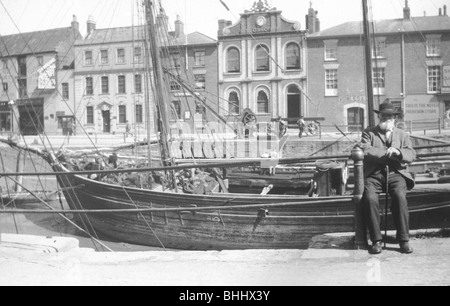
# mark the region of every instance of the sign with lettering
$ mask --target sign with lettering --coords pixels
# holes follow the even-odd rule
[[[439,102],[428,102],[412,101],[405,104],[405,119],[410,120],[420,120],[434,118],[439,118]]]
[[[56,78],[55,74],[56,70],[56,59],[54,58],[52,59],[37,70],[38,74],[38,89],[55,89],[56,87]]]
[[[442,86],[441,91],[443,93],[450,93],[450,66],[445,66],[444,65],[443,70]]]

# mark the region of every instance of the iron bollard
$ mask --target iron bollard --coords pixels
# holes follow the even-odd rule
[[[355,239],[354,243],[357,248],[362,248],[366,246],[367,242],[367,234],[364,217],[364,213],[362,205],[362,200],[364,189],[364,179],[363,168],[364,152],[359,146],[355,146],[351,153],[351,157],[354,163],[354,186],[353,201],[355,206],[354,221],[355,235]]]

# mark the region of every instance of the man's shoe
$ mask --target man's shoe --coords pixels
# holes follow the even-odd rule
[[[411,246],[410,248],[409,242],[405,241],[407,242],[400,242],[400,249],[401,253],[405,254],[409,254],[413,252],[413,248]]]
[[[372,254],[380,254],[382,251],[382,245],[381,241],[377,241],[373,243],[369,250],[369,253]]]

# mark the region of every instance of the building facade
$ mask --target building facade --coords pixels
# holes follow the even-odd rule
[[[62,134],[65,129],[65,114],[69,113],[74,108],[75,102],[73,92],[73,66],[75,54],[73,47],[74,41],[80,37],[78,22],[75,16],[70,27],[36,32],[18,34],[1,37],[2,43],[0,47],[0,77],[2,85],[0,89],[0,133],[21,133],[25,135],[36,135],[44,132],[50,135]]]
[[[397,108],[403,110],[404,121],[436,121],[445,117],[450,107],[449,83],[450,47],[450,19],[447,15],[446,6],[437,16],[411,17],[407,0],[403,18],[390,20],[375,21],[373,27],[376,31],[371,38],[371,53],[374,102],[374,109],[378,109],[379,104],[386,101],[392,102]],[[368,117],[363,28],[361,22],[350,22],[309,35],[307,39],[308,53],[308,89],[309,95],[315,106],[314,112],[323,116],[328,124],[338,124],[349,131],[361,129],[368,125]]]
[[[168,17],[162,12],[157,19],[157,26],[160,32],[166,34],[160,36],[166,38],[162,41],[163,67],[169,71],[168,79],[169,81],[170,114],[169,118],[173,129],[172,134],[179,134],[179,130],[183,130],[183,133],[195,133],[196,126],[201,128],[205,122],[217,121],[217,117],[213,114],[218,112],[217,41],[201,33],[197,32],[185,34],[183,22],[177,17],[174,31],[168,31]]]
[[[84,39],[76,41],[75,48],[77,55],[75,65],[75,94],[79,103],[76,114],[83,128],[89,134],[121,134],[126,132],[128,125],[133,135],[140,136],[146,135],[148,125],[152,134],[156,131],[155,117],[154,90],[151,86],[149,70],[150,58],[144,26],[107,29],[96,29],[94,21],[88,20],[88,34]],[[200,93],[217,97],[217,68],[216,41],[200,33],[184,34],[183,24],[178,18],[175,22],[175,31],[168,31],[168,18],[163,12],[156,18],[162,66],[174,77],[164,76],[170,84],[164,90],[168,95],[171,104],[167,107],[169,120],[173,123],[188,122],[193,128],[194,110],[201,112],[202,108],[192,94],[183,89],[178,80],[195,85],[192,89],[196,95]]]
[[[305,37],[307,32],[302,30],[299,22],[289,21],[283,18],[281,11],[271,7],[265,2],[260,1],[255,3],[252,9],[243,13],[239,21],[235,24],[225,20],[219,20],[218,41],[218,73],[220,105],[220,111],[223,115],[234,116],[240,115],[244,109],[250,109],[262,122],[279,116],[295,122],[300,115],[305,115],[309,113],[309,102],[307,98],[307,70]],[[313,20],[309,20],[312,24],[316,24]]]
[[[152,118],[148,121],[145,115],[151,106],[153,97],[146,94],[148,89],[146,80],[145,61],[144,27],[127,27],[104,29],[97,29],[91,16],[87,23],[88,32],[86,38],[75,41],[75,51],[76,55],[75,64],[74,80],[77,105],[75,114],[79,122],[79,126],[88,134],[122,134],[127,132],[127,125],[133,135],[146,135],[147,123],[153,122]]]

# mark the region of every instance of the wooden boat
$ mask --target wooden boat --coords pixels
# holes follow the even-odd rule
[[[332,232],[353,232],[355,227],[355,205],[358,205],[358,194],[354,195],[349,191],[345,177],[346,167],[339,168],[336,175],[329,171],[323,171],[322,181],[317,187],[327,191],[334,189],[336,194],[321,195],[314,193],[298,195],[244,194],[226,192],[197,194],[183,193],[173,183],[172,189],[160,190],[145,189],[108,183],[89,178],[90,174],[103,175],[122,172],[153,173],[160,170],[169,174],[182,169],[198,168],[199,164],[175,166],[171,165],[164,130],[164,120],[159,121],[161,132],[160,144],[163,167],[157,168],[141,168],[101,171],[75,171],[64,156],[33,150],[47,160],[51,166],[78,225],[96,237],[104,237],[125,242],[166,248],[208,250],[274,248],[306,248],[312,236]],[[429,186],[424,190],[417,189],[408,194],[411,229],[446,227],[450,226],[450,186],[439,189]],[[159,116],[165,118],[164,109],[166,104],[162,90],[162,69],[157,59],[158,49],[153,38],[151,45],[154,77]],[[251,165],[261,165],[261,161],[234,162],[229,161],[222,163],[209,164],[208,168],[224,168]],[[154,1],[145,1],[150,32],[152,34]],[[294,161],[280,159],[278,164],[288,164]],[[389,215],[389,229],[393,228]],[[172,176],[172,183],[177,179]],[[381,206],[384,206],[382,195]],[[9,176],[18,174],[3,174]],[[18,145],[6,141],[11,145]]]

